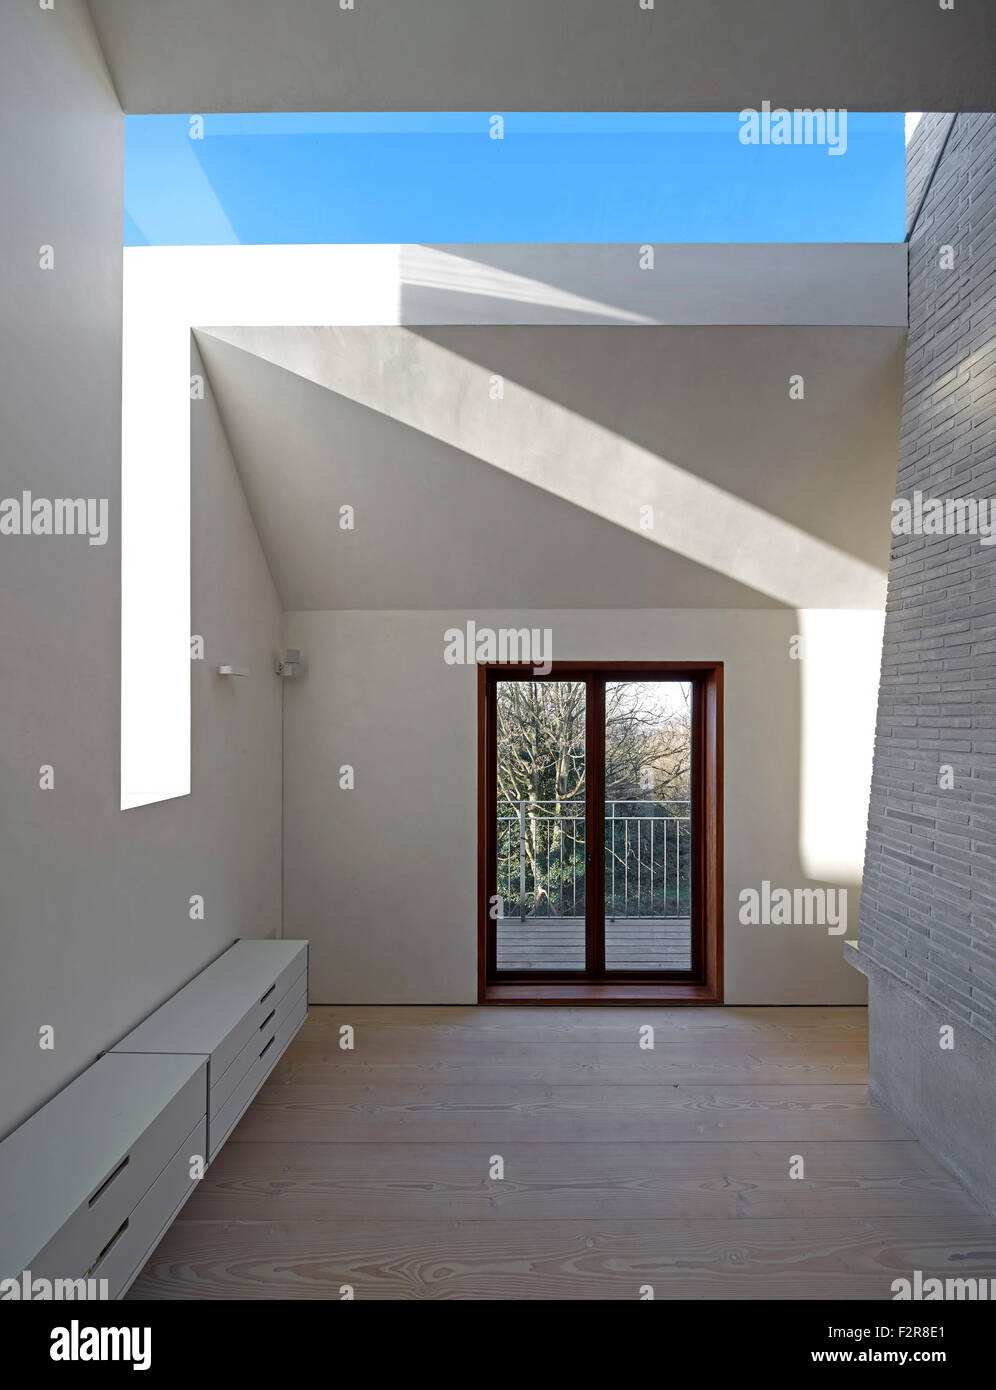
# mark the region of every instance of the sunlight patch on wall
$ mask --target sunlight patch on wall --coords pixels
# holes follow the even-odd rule
[[[212,334],[494,466],[667,549],[792,607],[880,608],[885,604],[885,572],[585,417],[506,378],[500,411],[471,409],[470,403],[489,400],[490,370],[415,333],[400,328],[389,345],[382,332],[326,328],[255,330],[214,328]]]
[[[797,660],[801,685],[800,856],[805,873],[813,879],[848,884],[860,883],[863,867],[885,613],[823,610],[799,613],[802,656]]]

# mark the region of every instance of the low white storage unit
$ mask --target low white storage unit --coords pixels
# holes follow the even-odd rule
[[[106,1279],[109,1298],[120,1298],[125,1293],[305,1019],[308,1011],[308,943],[304,941],[238,941],[0,1144],[0,1278],[64,1280]]]
[[[193,1189],[206,1160],[206,1060],[198,1056],[105,1054],[0,1144],[0,1277],[20,1279],[24,1272],[46,1280],[106,1279],[109,1298],[123,1295]]]
[[[131,1053],[187,1053],[207,1058],[208,1158],[213,1159],[307,1016],[308,948],[307,941],[239,941],[116,1045],[112,1055]]]

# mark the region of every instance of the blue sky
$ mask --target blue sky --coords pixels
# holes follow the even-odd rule
[[[835,157],[823,146],[743,145],[737,113],[668,114],[505,114],[503,140],[489,139],[490,113],[307,114],[204,116],[204,139],[191,139],[187,114],[126,117],[125,245],[333,243],[340,242],[713,242],[902,241],[904,234],[905,180],[904,114],[847,114],[847,153]]]

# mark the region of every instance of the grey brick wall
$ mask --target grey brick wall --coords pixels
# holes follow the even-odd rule
[[[984,546],[974,534],[896,536],[893,542],[859,933],[860,951],[951,1014],[996,1041],[996,546]],[[910,313],[897,496],[996,499],[996,115],[957,114],[910,240]],[[924,117],[908,150],[908,183],[914,210],[943,136],[945,118]],[[938,785],[941,765],[951,766],[955,783],[946,791]],[[953,247],[954,269],[939,268],[940,247]]]
[[[906,234],[908,237],[916,217],[924,190],[954,119],[954,114],[925,112],[922,116],[907,152],[906,183]]]

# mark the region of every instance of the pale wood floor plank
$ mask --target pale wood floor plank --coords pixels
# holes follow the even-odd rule
[[[345,1283],[362,1299],[637,1299],[642,1285],[652,1283],[656,1298],[829,1299],[890,1299],[892,1280],[918,1269],[931,1274],[989,1277],[993,1261],[993,1221],[909,1218],[855,1219],[835,1218],[823,1220],[625,1222],[579,1221],[414,1224],[364,1220],[233,1224],[179,1220],[163,1241],[131,1296],[178,1298],[336,1298]]]
[[[570,1008],[435,1006],[368,1006],[333,1004],[314,1007],[298,1038],[318,1041],[338,1036],[340,1026],[347,1024],[375,1035],[396,1034],[399,1051],[425,1037],[459,1039],[503,1037],[510,1040],[539,1042],[547,1047],[570,1041],[599,1042],[630,1042],[644,1023],[654,1025],[656,1041],[695,1041],[703,1037],[794,1041],[802,1039],[831,1041],[848,1039],[867,1042],[866,1010],[862,1008],[815,1009],[797,1008],[669,1008],[658,1006],[603,1008]]]
[[[912,1275],[996,1277],[996,1225],[865,1090],[866,1011],[848,1008],[600,1009],[314,1006],[310,1018],[134,1286],[130,1298],[337,1299],[344,1284],[366,1299],[634,1299],[648,1282],[658,1298],[747,1299],[890,1299],[892,1279]],[[655,1026],[655,1050],[638,1048],[638,1028],[648,1022]],[[338,1049],[341,1024],[356,1029],[355,1051]],[[505,1159],[504,1179],[488,1176],[493,1154]],[[802,1180],[788,1176],[794,1154],[806,1162]]]
[[[487,1146],[527,1139],[563,1142],[699,1140],[703,1142],[734,1140],[904,1139],[910,1136],[889,1113],[871,1103],[863,1086],[826,1086],[737,1084],[719,1087],[685,1086],[677,1084],[607,1085],[592,1081],[590,1086],[490,1083],[477,1092],[464,1086],[441,1084],[385,1084],[267,1085],[228,1142],[293,1138],[300,1140],[369,1140],[478,1141]]]
[[[272,1074],[273,1083],[321,1084],[341,1082],[418,1083],[434,1081],[480,1086],[493,1080],[520,1083],[547,1081],[568,1084],[658,1082],[709,1085],[731,1082],[835,1084],[864,1084],[867,1067],[867,1049],[863,1041],[794,1043],[757,1041],[745,1044],[722,1040],[667,1042],[651,1051],[640,1049],[636,1033],[627,1041],[588,1043],[565,1041],[554,1047],[535,1042],[471,1039],[462,1041],[458,1050],[442,1055],[437,1038],[413,1039],[400,1056],[395,1037],[363,1029],[353,1050],[340,1050],[336,1040],[299,1042]]]
[[[805,1145],[806,1176],[799,1181],[787,1178],[794,1145],[727,1143],[707,1144],[514,1144],[506,1147],[504,1180],[489,1180],[486,1154],[480,1146],[455,1144],[242,1142],[226,1146],[205,1177],[184,1214],[190,1219],[227,1221],[367,1218],[405,1221],[549,1219],[551,1215],[576,1219],[748,1219],[779,1217],[876,1216],[972,1216],[978,1209],[956,1182],[915,1141],[832,1142]]]

